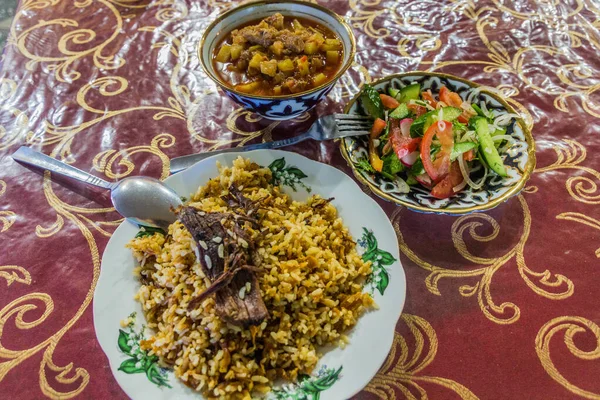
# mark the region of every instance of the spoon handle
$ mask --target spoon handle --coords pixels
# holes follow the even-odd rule
[[[17,161],[30,165],[35,166],[66,177],[75,179],[84,183],[107,189],[111,189],[111,183],[53,158],[22,145],[16,152],[12,154],[12,158]]]

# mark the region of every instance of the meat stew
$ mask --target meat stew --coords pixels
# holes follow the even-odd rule
[[[341,66],[343,57],[343,46],[341,40],[328,28],[308,19],[287,17],[277,13],[263,19],[254,21],[231,31],[215,49],[213,56],[214,66],[222,81],[240,92],[257,95],[275,96],[293,94],[303,92],[319,86],[333,79]]]

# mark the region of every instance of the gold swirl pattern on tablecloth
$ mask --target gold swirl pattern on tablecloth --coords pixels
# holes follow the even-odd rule
[[[557,156],[556,161],[548,166],[538,168],[533,172],[542,173],[557,170],[570,170],[579,171],[592,176],[596,181],[585,176],[578,175],[568,177],[565,183],[567,191],[572,198],[577,201],[585,204],[596,205],[600,204],[600,191],[596,182],[600,182],[600,172],[594,169],[581,165],[586,159],[587,155],[587,151],[585,147],[577,141],[568,139],[563,139],[563,144],[559,144],[552,146]],[[593,217],[577,212],[565,212],[557,215],[556,219],[578,222],[587,226],[600,230],[600,221]],[[600,247],[595,251],[595,255],[600,259]]]
[[[427,384],[439,385],[457,394],[462,399],[475,400],[479,398],[467,388],[459,383],[446,378],[422,375],[421,372],[434,361],[438,347],[438,340],[434,329],[426,320],[420,317],[404,313],[401,317],[401,321],[407,326],[413,337],[414,349],[409,348],[407,339],[395,332],[392,348],[384,364],[378,373],[364,390],[378,396],[383,399],[395,399],[395,389],[399,390],[407,399],[416,399],[410,389],[415,390],[424,400],[428,397],[427,392],[422,385]]]
[[[9,210],[0,210],[0,233],[7,231],[13,224],[16,219],[16,214]],[[0,180],[0,197],[2,197],[6,191],[7,186],[6,181]]]
[[[557,155],[557,160],[553,163],[545,167],[539,167],[533,172],[542,173],[555,170],[567,169],[571,169],[584,172],[594,177],[600,183],[600,172],[591,168],[579,165],[586,160],[587,155],[587,151],[585,147],[577,141],[568,139],[563,139],[564,145],[560,144],[552,146]],[[600,193],[597,182],[585,176],[571,176],[566,181],[566,189],[573,199],[583,203],[595,205],[600,204]]]
[[[24,268],[20,266],[14,265],[8,265],[4,266],[0,266],[0,277],[5,279],[8,287],[14,282],[21,283],[27,285],[31,284],[31,276],[29,272]]]
[[[573,212],[565,212],[556,216],[557,219],[578,222],[588,226],[594,228],[600,232],[600,220],[594,218],[581,213]],[[600,258],[600,247],[595,252],[596,257]]]
[[[557,334],[564,332],[564,343],[571,354],[582,360],[589,361],[600,359],[600,327],[594,322],[586,318],[575,316],[561,316],[553,319],[544,325],[539,331],[535,340],[535,346],[537,355],[543,367],[551,378],[571,392],[584,398],[600,400],[600,393],[595,393],[576,386],[569,382],[560,372],[551,359],[551,342],[553,337]],[[586,335],[591,335],[595,342],[595,346],[590,350],[583,350],[576,345],[574,339],[577,334]],[[584,369],[585,364],[581,364]]]
[[[501,257],[489,258],[476,256],[470,253],[463,237],[466,232],[474,240],[480,242],[488,242],[493,240],[498,236],[500,229],[499,223],[487,214],[478,213],[462,216],[453,223],[451,235],[455,249],[464,259],[474,264],[479,264],[478,268],[472,268],[456,270],[446,268],[432,264],[421,258],[405,243],[401,228],[401,216],[403,210],[399,208],[392,213],[391,219],[397,234],[401,251],[412,261],[420,267],[430,272],[425,281],[426,286],[431,293],[441,296],[438,286],[440,279],[450,278],[462,280],[472,278],[480,278],[474,285],[466,283],[457,288],[462,297],[471,297],[476,295],[478,304],[484,315],[493,322],[500,324],[508,324],[516,322],[520,317],[520,308],[512,302],[504,302],[498,305],[494,302],[491,292],[492,280],[496,272],[514,258],[516,262],[518,272],[527,286],[539,295],[554,300],[560,300],[570,297],[574,291],[574,284],[570,279],[560,274],[553,274],[548,270],[537,272],[530,269],[525,262],[524,249],[531,230],[531,217],[528,205],[523,196],[519,194],[518,198],[523,212],[523,232],[517,244],[509,251]],[[479,235],[477,229],[482,227],[487,224],[492,228],[492,232],[486,236]]]
[[[72,4],[77,8],[85,8],[93,4],[102,4],[110,13],[114,19],[113,33],[101,43],[84,50],[75,50],[69,46],[93,43],[97,33],[91,29],[79,28],[64,34],[60,37],[56,46],[61,55],[50,56],[38,55],[29,50],[29,35],[37,30],[49,27],[76,28],[80,26],[76,20],[67,18],[58,18],[47,21],[41,20],[34,25],[25,29],[21,32],[17,32],[15,27],[20,26],[19,19],[32,10],[45,8],[58,4],[60,0],[25,0],[17,11],[12,25],[10,35],[7,44],[13,44],[17,46],[21,54],[30,60],[25,66],[32,71],[37,63],[46,63],[46,68],[50,71],[54,71],[56,79],[62,82],[72,82],[81,78],[81,73],[74,69],[74,64],[91,54],[95,67],[110,70],[117,69],[125,64],[125,60],[115,54],[104,54],[109,44],[114,41],[121,32],[123,25],[123,20],[120,13],[111,2],[104,0],[98,0],[94,2],[90,0],[76,1]]]
[[[65,159],[70,155],[70,146],[72,141],[77,134],[90,127],[106,120],[122,114],[137,111],[145,111],[149,110],[155,112],[153,119],[158,121],[166,117],[175,118],[185,120],[185,115],[180,105],[173,97],[169,97],[168,102],[171,107],[157,106],[143,106],[129,107],[118,110],[102,110],[87,103],[86,96],[91,90],[97,90],[100,95],[106,97],[116,96],[125,92],[128,88],[128,82],[125,78],[117,76],[110,76],[96,79],[92,82],[85,85],[77,92],[77,104],[83,109],[100,116],[77,125],[67,126],[60,126],[47,122],[46,127],[46,131],[43,139],[35,138],[45,145],[58,144],[62,158]]]
[[[0,110],[10,113],[14,118],[13,126],[7,128],[1,125],[0,126],[0,150],[7,149],[20,141],[23,142],[30,139],[32,133],[29,129],[29,118],[27,114],[9,104],[12,98],[16,94],[17,84],[13,79],[2,78],[0,81]]]
[[[121,179],[131,174],[135,167],[129,158],[133,155],[139,153],[151,154],[156,156],[160,159],[162,166],[161,177],[158,179],[165,180],[169,175],[170,160],[161,149],[170,147],[174,145],[176,140],[174,136],[170,134],[163,133],[154,137],[149,145],[144,145],[136,146],[118,151],[110,149],[100,153],[93,158],[93,168],[97,171],[104,173],[109,179]],[[127,169],[122,172],[114,172],[115,168],[124,167]]]
[[[349,18],[354,28],[362,29],[369,36],[373,38],[384,38],[390,35],[390,30],[386,28],[375,28],[374,25],[376,19],[387,12],[385,8],[383,8],[372,10],[364,10],[363,7],[374,8],[380,5],[381,0],[349,0],[349,6],[352,11],[352,14]]]
[[[582,65],[577,54],[568,50],[570,48],[580,48],[586,42],[594,48],[600,51],[600,43],[594,30],[598,26],[596,22],[585,20],[586,23],[556,24],[557,7],[548,5],[531,12],[516,11],[498,1],[494,1],[494,6],[476,4],[471,0],[453,0],[448,3],[435,2],[434,6],[429,8],[425,19],[419,17],[419,9],[426,6],[425,2],[405,2],[389,3],[389,8],[381,7],[381,0],[349,0],[351,14],[349,18],[355,28],[361,29],[368,37],[382,39],[392,36],[392,32],[386,27],[377,27],[386,19],[393,21],[394,33],[398,33],[400,38],[396,45],[400,56],[416,59],[422,65],[431,65],[428,70],[433,71],[457,65],[481,65],[484,72],[492,73],[500,71],[516,75],[529,89],[537,90],[554,98],[554,106],[563,113],[571,112],[567,103],[568,98],[579,98],[585,111],[596,117],[600,117],[600,106],[594,98],[600,91],[600,85],[593,77],[598,75],[598,71],[592,70],[589,65]],[[440,48],[442,44],[440,34],[447,25],[447,18],[458,18],[462,14],[474,23],[482,44],[489,50],[488,56],[489,60],[423,60],[424,55]],[[512,55],[500,41],[490,39],[487,32],[498,30],[505,22],[505,18],[501,18],[502,13],[507,13],[517,18],[538,21],[557,32],[554,36],[558,42],[556,46],[540,45],[522,46]],[[539,83],[530,76],[528,67],[531,60],[536,60],[536,65],[545,65],[547,75],[552,78]],[[539,59],[548,56],[554,58],[560,57],[571,61],[562,63],[561,68],[551,68],[552,63],[540,63]],[[561,17],[567,20],[574,17],[585,18],[579,14],[584,2],[578,0],[576,7],[572,8]],[[431,9],[445,18],[444,26],[439,26],[435,23],[443,18],[432,18]],[[592,3],[590,9],[596,9]]]
[[[12,350],[5,348],[2,344],[3,328],[13,315],[15,326],[22,330],[32,329],[45,321],[54,309],[54,302],[48,294],[35,292],[20,297],[6,305],[0,312],[0,357],[7,360],[0,363],[0,381],[14,368],[27,359],[44,350],[39,370],[39,382],[42,393],[51,398],[69,399],[81,394],[89,384],[90,376],[86,369],[77,367],[71,362],[63,366],[57,365],[53,360],[53,354],[61,339],[79,319],[91,302],[96,283],[99,276],[100,257],[97,245],[92,233],[87,225],[91,226],[107,236],[111,234],[101,229],[100,224],[109,224],[115,226],[121,221],[104,221],[95,223],[83,214],[109,213],[112,209],[89,209],[70,205],[60,200],[53,190],[49,171],[44,174],[43,190],[48,203],[57,213],[57,221],[48,230],[38,226],[35,231],[39,237],[47,237],[57,234],[63,226],[65,218],[75,224],[87,242],[90,253],[92,265],[91,283],[85,298],[71,319],[54,334],[38,344],[28,349]],[[31,284],[31,276],[24,268],[16,266],[0,267],[0,277],[7,279],[8,285],[14,281],[27,284]],[[43,314],[32,321],[24,321],[24,315],[30,311],[37,310],[39,301],[44,304]],[[70,390],[62,390],[56,389],[47,376],[47,369],[53,372],[54,380],[57,384],[77,386]],[[60,146],[56,146],[51,156],[56,157]]]

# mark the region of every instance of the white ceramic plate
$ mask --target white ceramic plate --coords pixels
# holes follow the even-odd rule
[[[324,389],[317,394],[323,400],[337,400],[348,399],[367,385],[383,363],[392,345],[395,326],[404,305],[406,289],[405,276],[400,262],[396,236],[388,218],[375,201],[362,192],[356,183],[341,171],[291,152],[268,150],[223,154],[204,160],[184,171],[168,178],[165,182],[179,194],[188,197],[211,178],[218,175],[216,160],[229,167],[239,154],[273,170],[274,178],[294,200],[304,200],[313,193],[325,198],[334,197],[333,204],[359,246],[362,256],[378,259],[371,282],[363,289],[372,293],[379,309],[364,314],[349,335],[351,342],[344,350],[337,348],[326,353],[315,370],[315,374],[299,384],[287,385],[279,389],[278,398],[313,398],[316,385]],[[133,298],[140,285],[131,272],[136,263],[129,249],[124,246],[140,229],[125,221],[115,231],[103,254],[100,277],[95,292],[93,307],[95,328],[98,340],[109,361],[111,369],[117,381],[131,399],[203,399],[202,395],[189,389],[175,377],[171,371],[161,369],[153,359],[138,349],[137,341],[152,334],[141,327],[145,322],[140,304]],[[119,322],[136,312],[135,323],[123,329]]]

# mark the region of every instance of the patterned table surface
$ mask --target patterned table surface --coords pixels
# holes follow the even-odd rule
[[[357,398],[507,399],[600,398],[600,310],[598,303],[600,240],[600,158],[594,155],[600,151],[600,4],[595,0],[524,0],[519,2],[462,0],[433,1],[335,0],[326,4],[352,23],[359,47],[354,65],[317,110],[318,114],[339,110],[363,83],[396,72],[423,70],[451,73],[498,89],[522,115],[536,137],[538,166],[523,193],[488,213],[457,218],[418,214],[379,200],[396,229],[408,286],[406,309],[398,323],[394,347],[381,371]],[[235,2],[212,0],[22,0],[12,25],[0,73],[0,391],[21,399],[81,397],[87,399],[126,398],[113,377],[93,331],[91,302],[100,267],[100,254],[120,220],[103,194],[75,186],[64,186],[19,166],[8,156],[23,143],[112,181],[135,173],[167,178],[170,158],[186,153],[276,139],[302,130],[308,120],[283,123],[263,120],[231,103],[200,69],[196,51],[204,26]],[[293,150],[350,172],[335,145],[306,142]]]

